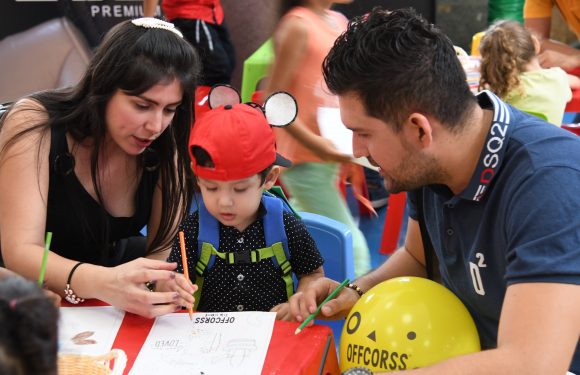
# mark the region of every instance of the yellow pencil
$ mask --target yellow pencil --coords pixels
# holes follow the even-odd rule
[[[184,234],[184,232],[179,230],[180,249],[181,247],[182,264],[185,278],[189,280],[188,265],[186,253]],[[190,319],[191,321],[192,319],[193,309],[189,307],[188,311]]]

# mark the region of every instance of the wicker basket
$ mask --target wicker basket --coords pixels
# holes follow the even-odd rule
[[[58,359],[58,374],[61,375],[122,375],[126,365],[127,359],[125,352],[119,349],[114,349],[106,354],[97,356],[68,354],[59,354]],[[111,368],[111,361],[113,361],[113,368]]]

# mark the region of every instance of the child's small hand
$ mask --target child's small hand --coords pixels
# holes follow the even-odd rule
[[[275,306],[269,311],[273,312],[277,312],[276,317],[277,320],[294,321],[294,320],[290,312],[289,302],[285,302],[287,303],[282,303]]]
[[[187,308],[193,307],[195,299],[194,299],[193,295],[198,288],[197,284],[194,284],[182,274],[176,273],[174,279],[166,280],[157,282],[155,290],[157,292],[177,292],[179,295],[179,299],[174,303],[179,306],[183,306]]]

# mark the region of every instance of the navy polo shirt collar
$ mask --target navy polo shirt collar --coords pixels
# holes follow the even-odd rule
[[[507,105],[503,102],[494,94],[487,90],[484,90],[477,95],[478,103],[482,109],[492,109],[494,113],[492,122],[482,151],[476,168],[468,185],[464,191],[459,194],[460,198],[473,201],[479,201],[483,198],[495,176],[501,168],[508,140],[511,134],[511,112]]]

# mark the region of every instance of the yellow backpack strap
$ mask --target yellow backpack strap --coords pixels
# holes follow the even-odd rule
[[[197,309],[201,296],[205,273],[207,267],[211,260],[212,256],[217,256],[223,259],[225,258],[224,253],[218,252],[212,244],[204,242],[201,247],[200,255],[195,267],[196,277],[196,285],[198,286],[198,290],[194,294],[195,301],[194,302],[194,309]]]
[[[277,242],[272,245],[269,249],[271,249],[273,253],[282,272],[282,277],[284,281],[286,286],[286,290],[288,299],[293,295],[294,291],[294,283],[292,277],[292,270],[291,265],[286,256],[282,242]]]
[[[196,282],[198,289],[194,294],[195,299],[194,306],[195,310],[199,303],[204,280],[204,276],[207,265],[212,256],[216,256],[224,260],[229,264],[256,263],[274,257],[280,267],[282,273],[282,277],[286,286],[287,297],[289,298],[293,295],[294,287],[291,264],[286,257],[282,242],[274,243],[271,247],[262,248],[246,252],[218,252],[211,244],[203,243],[199,259],[196,265]]]

